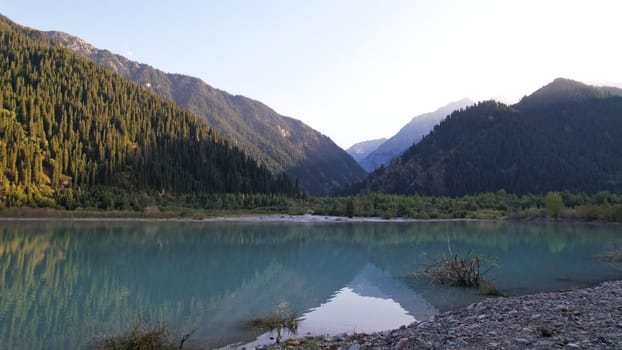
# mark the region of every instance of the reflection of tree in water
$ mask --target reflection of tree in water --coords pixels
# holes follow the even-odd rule
[[[575,279],[594,274],[585,258],[598,253],[622,247],[622,239],[608,226],[529,225],[500,222],[338,224],[248,224],[69,222],[3,222],[0,232],[0,341],[6,348],[76,348],[101,331],[117,332],[140,317],[148,320],[167,321],[172,330],[181,332],[200,327],[193,338],[221,344],[255,336],[239,326],[245,320],[271,312],[278,303],[286,301],[299,312],[318,306],[349,282],[368,264],[376,265],[389,276],[398,277],[414,271],[433,257],[446,251],[448,239],[453,247],[499,258],[499,270],[494,277],[499,287],[518,288],[509,277],[544,283],[560,270],[572,270]],[[461,298],[450,291],[435,290],[410,282],[409,287],[442,310]]]
[[[17,325],[3,328],[2,340],[10,348],[75,348],[86,340],[85,335],[94,335],[101,331],[116,332],[140,316],[148,320],[165,320],[182,331],[200,326],[203,334],[215,334],[218,339],[227,328],[235,328],[244,318],[263,313],[284,299],[302,310],[318,305],[351,278],[362,263],[348,244],[334,244],[319,240],[307,241],[308,229],[303,226],[263,226],[253,229],[249,226],[187,225],[169,225],[158,232],[139,224],[59,224],[37,232],[37,225],[5,225],[0,233],[2,278],[3,303],[9,305],[1,317],[4,325]],[[222,339],[231,342],[238,338]]]

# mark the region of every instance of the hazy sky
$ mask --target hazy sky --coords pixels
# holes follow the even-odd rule
[[[437,108],[451,101],[466,97],[476,100],[500,97],[515,101],[559,76],[594,83],[621,85],[622,81],[622,20],[622,1],[518,0],[407,0],[346,0],[279,1],[275,0],[170,1],[150,0],[62,0],[56,1],[0,0],[0,12],[21,24],[43,30],[60,30],[79,36],[97,47],[107,49],[166,71],[197,76],[214,87],[262,101],[279,113],[299,119],[330,137],[343,148],[362,140],[391,136],[414,116]]]

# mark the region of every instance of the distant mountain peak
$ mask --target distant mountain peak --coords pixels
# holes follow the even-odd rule
[[[450,103],[432,112],[419,115],[411,119],[411,121],[401,128],[399,132],[380,145],[364,159],[357,160],[362,167],[369,172],[375,169],[381,165],[386,165],[393,159],[398,156],[411,146],[421,140],[436,125],[454,111],[458,110],[473,104],[474,103],[467,97]]]
[[[438,109],[439,110],[445,109],[449,109],[453,108],[453,110],[462,108],[466,106],[470,105],[474,103],[470,98],[466,97],[465,97],[461,99],[453,102],[448,103],[447,105]]]
[[[542,95],[564,94],[568,95],[574,93],[580,92],[584,92],[587,94],[594,91],[594,87],[588,85],[581,82],[565,78],[556,78],[550,83],[539,89],[534,92],[531,96]]]
[[[605,98],[613,96],[622,96],[622,89],[614,87],[598,86],[593,86],[577,81],[565,78],[557,78],[550,83],[537,90],[530,95],[522,98],[516,106],[519,109],[531,109],[571,101],[578,101],[595,98]]]
[[[360,142],[353,145],[345,151],[358,162],[368,156],[372,152],[376,150],[380,145],[388,140],[385,138],[378,139],[370,140]]]

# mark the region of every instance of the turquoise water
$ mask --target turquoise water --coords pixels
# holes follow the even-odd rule
[[[622,225],[540,225],[488,222],[353,223],[315,224],[285,223],[97,222],[3,221],[0,225],[0,344],[7,349],[81,349],[96,337],[119,333],[140,319],[153,322],[164,321],[174,335],[196,330],[185,348],[223,346],[227,344],[269,341],[269,336],[245,326],[249,319],[269,314],[278,309],[297,311],[304,316],[298,333],[369,332],[392,328],[441,312],[464,306],[481,298],[475,290],[441,287],[408,276],[440,256],[448,254],[448,244],[454,252],[475,254],[496,259],[498,265],[485,277],[495,281],[500,291],[510,295],[579,287],[622,277],[622,266],[596,259],[597,254],[622,248]]]

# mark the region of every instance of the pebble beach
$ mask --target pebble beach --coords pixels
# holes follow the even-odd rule
[[[622,281],[603,283],[592,288],[510,297],[495,297],[470,305],[466,308],[437,315],[430,319],[417,322],[399,329],[371,334],[358,334],[292,339],[284,343],[265,347],[271,349],[337,349],[350,350],[373,349],[622,349]]]

